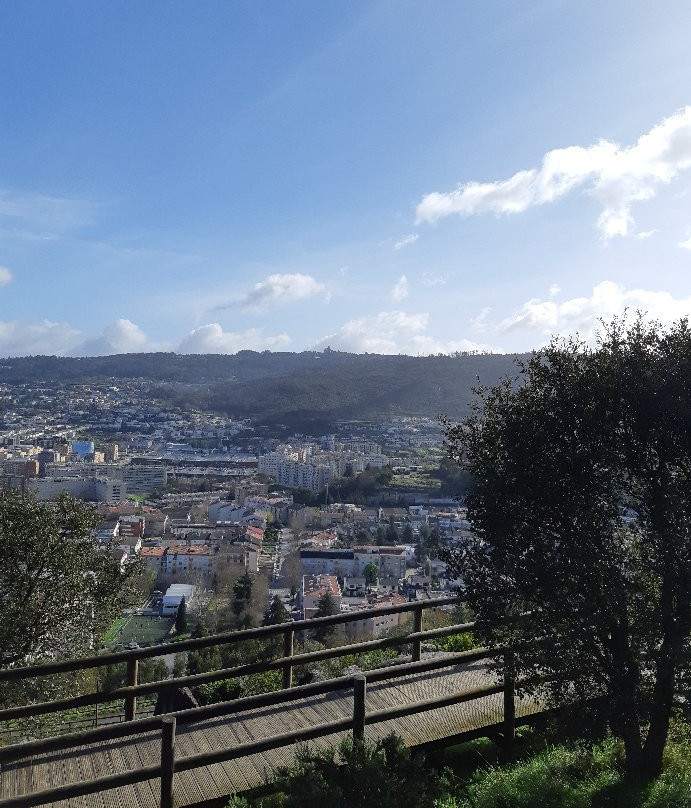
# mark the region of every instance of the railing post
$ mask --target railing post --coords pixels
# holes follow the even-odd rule
[[[173,808],[174,802],[175,745],[176,725],[176,720],[175,716],[167,715],[162,718],[161,764],[161,785],[160,808]]]
[[[362,674],[358,674],[353,677],[354,696],[353,709],[353,738],[359,740],[364,739],[366,708],[366,677]]]
[[[138,658],[132,658],[127,661],[127,668],[126,685],[134,687],[138,684]],[[134,719],[136,714],[136,696],[132,695],[127,695],[125,701],[125,720],[130,721]]]
[[[292,627],[285,630],[284,635],[283,652],[283,656],[292,659],[294,644],[294,631]],[[282,688],[287,689],[292,687],[292,662],[288,662],[283,668],[282,677]]]
[[[505,652],[504,659],[503,719],[502,756],[503,761],[507,763],[512,761],[514,754],[515,728],[515,662],[513,652]]]
[[[414,610],[413,615],[413,632],[417,633],[422,631],[423,608],[422,605],[418,605]],[[413,641],[412,652],[412,661],[415,662],[420,661],[421,657],[421,639],[417,639]]]

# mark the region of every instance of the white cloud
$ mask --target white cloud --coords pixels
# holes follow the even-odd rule
[[[10,283],[13,278],[12,274],[8,268],[0,266],[0,288]]]
[[[290,342],[290,338],[286,333],[273,336],[265,336],[260,329],[253,328],[241,333],[231,332],[226,332],[219,323],[209,323],[193,330],[183,338],[178,348],[178,353],[191,354],[213,353],[230,354],[242,350],[278,350],[287,346]]]
[[[402,300],[409,296],[409,290],[407,276],[402,275],[392,289],[390,295],[391,299],[397,302]]]
[[[397,251],[407,246],[416,242],[419,238],[419,234],[412,233],[404,236],[394,243],[393,249]]]
[[[487,317],[492,310],[490,307],[483,307],[480,312],[476,317],[472,318],[470,322],[473,329],[479,331],[483,331],[487,329]]]
[[[556,284],[551,284],[549,288],[549,293],[550,297],[554,297],[560,293],[561,289],[559,285],[555,283]]]
[[[678,246],[684,249],[691,250],[691,237],[690,237],[685,240],[679,242]]]
[[[98,336],[87,339],[73,351],[76,355],[85,356],[101,356],[118,354],[161,351],[169,348],[168,344],[151,342],[145,332],[139,326],[127,319],[121,318],[106,327],[102,333]]]
[[[326,287],[310,275],[297,273],[293,274],[272,274],[256,284],[252,290],[233,303],[218,307],[217,310],[237,305],[245,309],[256,310],[263,309],[275,304],[280,304],[293,302],[320,294],[324,294],[325,298],[329,299]]]
[[[636,234],[636,238],[640,240],[646,240],[650,238],[660,231],[657,229],[652,229],[647,231],[643,231]]]
[[[320,340],[315,347],[319,348],[329,346],[335,349],[358,353],[405,354],[416,355],[421,354],[452,353],[458,351],[488,350],[488,347],[465,339],[450,341],[440,341],[430,336],[426,332],[429,320],[429,313],[411,314],[396,310],[379,312],[375,315],[352,319],[343,324],[338,331]]]
[[[691,106],[687,106],[663,121],[638,139],[635,145],[625,148],[604,139],[588,147],[574,146],[552,150],[544,155],[540,168],[519,171],[507,180],[483,183],[469,182],[448,193],[436,192],[425,195],[417,207],[417,222],[433,222],[443,217],[454,214],[466,216],[487,212],[502,214],[519,213],[533,206],[554,202],[579,186],[589,184],[589,192],[604,206],[597,224],[605,238],[629,234],[633,221],[630,210],[632,202],[649,199],[655,196],[657,186],[671,182],[681,171],[691,167]]]
[[[434,275],[427,272],[423,272],[421,280],[423,285],[427,287],[434,287],[440,285],[445,285],[447,282],[447,277],[444,275]]]
[[[534,298],[526,302],[512,315],[501,322],[498,327],[501,332],[527,331],[547,338],[553,334],[568,334],[579,333],[582,338],[590,341],[600,325],[599,319],[610,320],[615,316],[622,316],[627,308],[631,313],[641,310],[651,319],[667,324],[691,314],[691,298],[675,298],[669,292],[640,289],[627,289],[610,281],[603,281],[594,287],[590,296],[572,298],[562,302]]]
[[[60,323],[46,320],[36,323],[25,323],[10,321],[0,322],[0,357],[37,355],[64,355],[74,348],[82,337],[81,332],[64,322]]]
[[[20,228],[19,232],[34,238],[53,238],[54,234],[69,231],[90,224],[94,219],[98,205],[90,201],[55,197],[42,194],[28,193],[0,188],[0,219],[15,226],[20,223],[31,228],[51,231],[47,233],[36,233]]]

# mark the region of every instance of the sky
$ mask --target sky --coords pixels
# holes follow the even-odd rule
[[[351,0],[345,3],[316,0],[118,0],[24,0],[0,4],[0,355],[90,355],[163,350],[185,353],[233,353],[239,350],[321,350],[421,354],[474,350],[513,352],[540,347],[555,333],[592,338],[600,320],[638,309],[666,324],[691,312],[691,4],[674,0],[632,3],[624,0]]]

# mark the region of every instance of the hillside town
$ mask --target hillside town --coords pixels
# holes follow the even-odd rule
[[[4,404],[0,427],[0,486],[29,493],[41,501],[53,501],[65,494],[93,504],[100,520],[93,535],[124,569],[136,560],[141,566],[148,595],[132,614],[151,617],[174,614],[183,598],[191,615],[198,614],[214,597],[243,575],[260,580],[265,606],[278,597],[292,620],[316,615],[327,591],[331,609],[353,612],[433,597],[453,591],[455,581],[447,579],[445,565],[438,557],[439,547],[459,545],[470,535],[464,507],[455,496],[441,495],[423,479],[436,468],[441,450],[440,424],[428,418],[401,417],[380,423],[338,423],[331,434],[275,436],[246,419],[235,419],[208,412],[170,407],[153,397],[146,381],[108,382],[47,388],[13,385],[0,388]],[[348,623],[350,633],[376,637],[397,626],[402,614]],[[127,645],[147,644],[147,631],[127,635]],[[122,633],[113,634],[114,646]]]

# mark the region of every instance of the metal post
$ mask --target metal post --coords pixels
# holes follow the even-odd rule
[[[415,608],[413,615],[413,632],[417,633],[422,631],[423,607],[420,605]],[[415,662],[420,661],[421,657],[421,640],[418,639],[413,641],[412,652],[412,661]]]
[[[161,785],[160,808],[173,808],[174,802],[175,745],[176,725],[176,718],[172,715],[166,715],[162,719],[161,764]]]
[[[504,656],[503,724],[502,753],[503,761],[509,763],[513,758],[514,752],[515,730],[515,662],[513,652],[507,652]]]
[[[138,683],[138,659],[134,658],[127,661],[127,669],[126,686],[136,686]],[[136,714],[136,696],[131,696],[127,695],[125,701],[125,720],[130,721],[134,719]]]
[[[292,627],[285,630],[284,634],[283,655],[284,657],[292,659],[294,643],[294,632]],[[287,689],[292,687],[292,662],[288,662],[283,668],[282,677],[282,688]]]
[[[361,740],[364,738],[366,709],[366,677],[362,674],[358,674],[353,677],[354,696],[353,711],[353,738]]]

